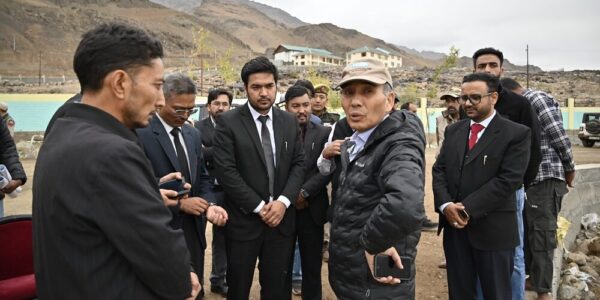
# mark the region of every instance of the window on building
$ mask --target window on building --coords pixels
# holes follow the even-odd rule
[[[300,65],[303,65],[301,66],[305,65],[305,62],[301,62]]]
[[[361,57],[366,57],[366,55],[367,57],[366,52],[362,52],[361,55]]]
[[[305,57],[305,55],[301,55],[301,59],[304,59]]]

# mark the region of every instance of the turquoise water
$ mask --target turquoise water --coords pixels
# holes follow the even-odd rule
[[[16,122],[16,131],[44,131],[50,119],[55,112],[70,96],[65,96],[64,100],[38,101],[17,100],[5,99],[3,96],[0,100],[7,103],[9,107],[9,112]],[[436,123],[435,118],[441,113],[429,111],[427,118],[429,125],[426,129],[429,133],[435,133]],[[574,128],[567,128],[569,129],[578,130],[584,112],[574,111]],[[569,127],[568,113],[563,109],[563,120],[565,128]],[[205,115],[206,111],[202,110],[192,116],[192,119],[197,120],[200,114]]]
[[[15,120],[16,124],[15,131],[45,131],[47,125],[52,116],[55,112],[64,102],[47,102],[33,101],[29,102],[21,101],[16,102],[6,101],[9,107],[9,113]]]

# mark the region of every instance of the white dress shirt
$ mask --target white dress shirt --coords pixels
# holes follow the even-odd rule
[[[487,128],[492,119],[494,118],[496,114],[496,110],[493,110],[493,112],[489,117],[478,123],[478,124],[482,125],[484,128],[478,133],[476,143],[480,139],[484,132]],[[439,209],[442,214],[443,214],[444,209],[452,202],[447,202],[440,205]],[[470,128],[469,126],[470,129],[472,125],[478,122],[473,121],[472,119],[470,122]],[[469,140],[471,135],[471,134],[471,130],[469,133]]]
[[[179,155],[176,150],[175,144],[174,141],[174,137],[171,133],[171,131],[175,128],[167,124],[157,113],[156,115],[164,127],[167,133],[176,154]],[[183,128],[179,127],[179,139],[184,150],[187,163],[188,163],[188,170],[192,171],[189,162],[189,156],[187,152],[187,149],[185,140],[183,137],[182,133],[182,129]]]
[[[269,130],[272,149],[273,153],[274,161],[274,167],[278,166],[277,165],[276,157],[276,147],[274,135],[273,124],[273,108],[271,107],[266,115],[269,117],[266,122],[267,129]],[[258,118],[262,115],[254,109],[248,101],[248,106],[251,114],[256,126],[258,135],[262,142],[262,135],[261,133],[262,129],[262,122]],[[280,195],[276,201],[280,201],[288,208],[291,203],[289,199],[285,195]],[[259,213],[265,204],[264,200],[259,203],[259,205],[252,211],[255,213]],[[272,196],[271,194],[269,201],[273,200]]]

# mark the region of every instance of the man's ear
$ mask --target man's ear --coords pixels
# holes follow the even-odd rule
[[[395,92],[391,91],[393,92],[388,93],[386,100],[386,111],[391,111],[394,106],[395,96]]]
[[[490,96],[491,103],[495,106],[499,97],[499,96],[498,92],[493,92]]]
[[[133,84],[132,78],[130,77],[128,73],[123,70],[116,70],[111,72],[105,77],[104,84],[109,86],[111,92],[116,98],[121,99],[125,99],[127,95],[130,91]]]

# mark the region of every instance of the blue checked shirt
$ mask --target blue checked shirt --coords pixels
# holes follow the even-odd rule
[[[575,167],[573,159],[571,143],[564,129],[561,110],[556,100],[550,95],[541,91],[537,91],[530,89],[526,89],[523,95],[531,104],[535,110],[539,120],[541,129],[540,136],[540,142],[542,158],[537,176],[532,184],[538,183],[545,180],[553,178],[565,181],[565,171],[573,171]]]

